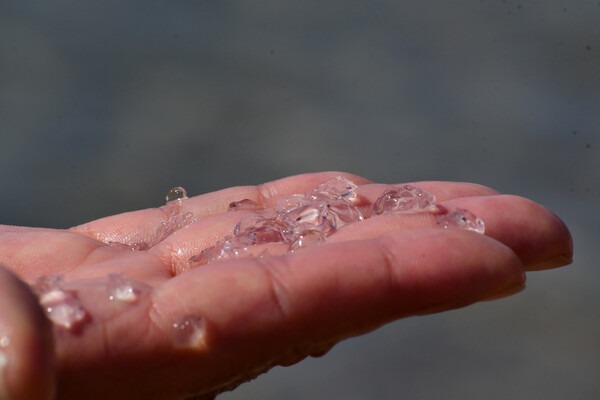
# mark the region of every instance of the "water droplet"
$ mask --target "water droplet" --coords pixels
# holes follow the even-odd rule
[[[229,205],[228,211],[258,211],[264,209],[264,208],[254,201],[249,199],[243,199],[243,200],[232,202]]]
[[[5,335],[1,336],[0,337],[0,348],[5,348],[9,346],[10,344],[10,338],[7,336],[3,336]]]
[[[404,185],[402,186],[393,188],[386,191],[373,203],[373,208],[374,214],[382,214],[392,212],[407,212],[432,211],[436,210],[435,202],[436,200],[434,195],[411,185]]]
[[[114,273],[108,275],[108,280],[106,289],[109,296],[109,300],[116,300],[128,302],[135,302],[138,298],[139,294],[138,290],[134,289],[132,283],[126,275],[122,273]]]
[[[182,187],[176,187],[174,188],[173,188],[167,193],[166,198],[166,202],[168,203],[177,200],[179,200],[188,199],[186,190]]]
[[[202,318],[198,316],[187,316],[172,324],[172,336],[177,346],[188,347],[197,345],[202,338],[204,333],[204,322]]]
[[[313,230],[309,231],[306,231],[299,235],[297,237],[290,245],[288,251],[293,252],[302,248],[320,245],[326,241],[325,237],[320,231]]]
[[[457,209],[449,213],[439,216],[437,222],[437,226],[444,229],[451,228],[458,228],[473,231],[482,234],[485,232],[485,223],[471,212],[465,209]]]

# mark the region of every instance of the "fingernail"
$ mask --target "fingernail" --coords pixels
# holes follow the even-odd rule
[[[527,265],[526,268],[529,271],[535,271],[544,270],[562,267],[571,264],[573,261],[572,257],[561,255],[559,256],[530,265]]]
[[[0,400],[8,400],[10,399],[6,385],[5,378],[5,370],[9,360],[7,355],[6,349],[10,343],[10,339],[6,336],[0,335]]]

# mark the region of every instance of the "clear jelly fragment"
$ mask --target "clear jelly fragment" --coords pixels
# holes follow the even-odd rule
[[[167,193],[166,198],[166,202],[168,203],[177,200],[179,200],[188,199],[186,190],[182,187],[176,187],[174,188],[173,188]]]
[[[172,336],[176,344],[177,345],[186,347],[189,346],[193,346],[199,342],[203,335],[204,331],[204,322],[202,318],[198,316],[192,315],[191,316],[187,316],[172,324]]]
[[[139,293],[134,287],[132,283],[126,275],[122,273],[114,273],[109,275],[106,290],[110,301],[115,300],[129,302],[134,302],[138,299]]]
[[[334,200],[327,203],[328,212],[334,214],[336,218],[336,225],[338,229],[347,224],[348,224],[364,220],[363,216],[359,209],[353,204],[346,201]]]
[[[264,208],[254,201],[249,199],[243,199],[243,200],[232,202],[229,205],[228,211],[258,211],[264,209]]]
[[[247,256],[251,254],[244,245],[237,243],[230,235],[224,239],[219,241],[215,245],[205,249],[201,253],[190,258],[189,263],[197,263],[204,264],[223,259]]]
[[[68,292],[61,292],[62,296],[58,296],[57,292],[52,300],[43,301],[42,305],[49,319],[54,323],[67,329],[71,329],[75,327],[83,321],[87,314],[77,298],[72,294]]]
[[[422,189],[409,185],[403,185],[403,186],[392,188],[386,191],[373,203],[373,210],[374,214],[382,214],[390,212],[406,212],[433,211],[436,209],[435,202],[436,200],[434,195],[427,192]]]
[[[335,177],[330,179],[325,182],[318,185],[309,193],[309,196],[316,196],[320,193],[324,193],[333,198],[343,198],[349,201],[353,201],[357,198],[356,190],[358,186],[353,182],[345,178],[340,176]]]
[[[234,230],[234,236],[237,244],[250,245],[255,245],[268,243],[287,242],[291,239],[292,231],[292,226],[286,221],[278,216],[273,217],[255,216],[249,216],[240,220]]]
[[[437,226],[444,229],[451,228],[459,228],[468,230],[483,234],[485,231],[485,223],[471,212],[465,209],[457,209],[449,213],[439,216],[437,222]]]
[[[33,283],[32,288],[37,295],[40,303],[48,318],[57,325],[61,326],[67,329],[71,329],[83,322],[87,314],[85,310],[80,303],[74,292],[64,289],[64,278],[60,275],[50,275],[40,277]]]
[[[170,235],[195,221],[194,215],[190,211],[182,214],[176,213],[171,214],[169,218],[165,221],[161,222],[161,225],[156,229],[154,244],[156,244],[160,242]]]
[[[311,204],[312,199],[311,199],[306,196],[302,194],[295,194],[287,197],[279,198],[276,202],[276,207],[275,205],[276,210],[280,213],[285,213],[296,208]]]
[[[299,234],[305,231],[314,230],[318,231],[327,236],[333,233],[337,228],[337,221],[335,215],[328,210],[326,203],[312,203],[296,208],[292,209],[285,214],[283,218],[293,229],[294,234]]]
[[[297,237],[290,245],[288,250],[291,252],[307,247],[316,246],[324,243],[326,239],[324,235],[319,231],[313,230],[309,230],[311,231],[306,231],[297,236]]]

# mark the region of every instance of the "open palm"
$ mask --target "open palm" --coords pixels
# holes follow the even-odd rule
[[[390,321],[407,316],[437,312],[515,293],[524,288],[524,271],[557,267],[571,263],[572,245],[568,229],[552,212],[526,199],[502,194],[478,185],[447,182],[420,182],[414,184],[436,195],[441,208],[467,208],[486,221],[486,235],[457,229],[437,229],[433,213],[378,215],[340,229],[322,245],[287,254],[283,244],[272,245],[265,257],[235,258],[190,268],[189,259],[231,232],[238,221],[250,211],[227,212],[229,203],[248,198],[266,207],[273,207],[277,198],[305,192],[340,172],[299,175],[255,187],[237,187],[186,199],[180,203],[181,212],[191,212],[196,220],[143,252],[110,243],[149,243],[168,214],[168,207],[137,211],[105,218],[66,230],[43,229],[0,226],[0,336],[10,339],[3,350],[6,355],[5,384],[14,399],[47,398],[53,390],[59,399],[174,399],[199,396],[210,398],[277,365],[291,365],[309,355],[319,356],[342,339],[367,332]],[[63,289],[75,295],[86,315],[70,328],[50,323],[28,285],[46,275],[63,275]],[[386,187],[353,175],[342,174],[360,185],[356,203],[367,216],[372,203]],[[135,299],[113,300],[107,292],[108,276],[130,278],[135,294]]]

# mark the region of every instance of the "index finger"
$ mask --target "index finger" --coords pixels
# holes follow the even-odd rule
[[[319,184],[335,176],[342,176],[359,185],[358,193],[359,197],[357,206],[362,207],[367,207],[390,185],[374,184],[366,178],[342,172],[323,172],[293,176],[255,186],[243,186],[230,188],[189,198],[172,206],[177,208],[177,213],[181,214],[190,213],[196,220],[226,212],[230,203],[244,199],[250,199],[264,207],[273,207],[278,198],[297,194],[305,193]],[[127,243],[142,242],[152,242],[151,237],[173,210],[168,206],[125,213],[114,216],[104,218],[74,227],[72,230],[106,243],[111,242]],[[493,195],[499,193],[492,189],[475,184],[450,182],[419,182],[415,184],[436,195],[440,201],[460,197]]]

